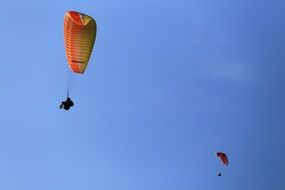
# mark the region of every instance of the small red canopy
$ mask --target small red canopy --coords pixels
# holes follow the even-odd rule
[[[216,152],[216,156],[220,158],[223,164],[226,166],[228,165],[228,158],[226,154],[222,152]]]

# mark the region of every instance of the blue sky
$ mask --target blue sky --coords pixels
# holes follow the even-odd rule
[[[239,189],[252,190],[285,189],[285,164],[284,142],[285,136],[285,42],[284,1],[230,0],[178,0],[174,1],[146,0],[142,1],[130,0],[65,1],[61,0],[39,1],[32,0],[24,1],[1,1],[0,22],[0,51],[1,57],[0,84],[1,101],[0,154],[0,189],[11,190],[64,190],[87,189],[110,190],[177,190]],[[75,10],[92,16],[97,21],[98,31],[94,50],[86,72],[83,76],[72,76],[67,66],[63,41],[63,19],[65,12]],[[58,106],[65,97],[69,76],[75,78],[71,96],[76,105],[69,111],[59,110]],[[223,151],[229,154],[230,163],[227,168],[221,166],[220,161],[213,155],[217,151]],[[219,178],[215,176],[221,169],[224,175]]]

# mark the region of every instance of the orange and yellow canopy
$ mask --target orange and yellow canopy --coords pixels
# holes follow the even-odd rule
[[[91,17],[85,14],[73,11],[70,11],[65,14],[64,21],[64,37],[65,47],[68,64],[70,68],[73,72],[83,74],[86,68],[90,58],[94,44],[96,36],[97,29],[95,20]]]

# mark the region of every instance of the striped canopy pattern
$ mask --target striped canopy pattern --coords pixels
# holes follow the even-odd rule
[[[70,11],[65,14],[64,21],[64,40],[66,53],[68,64],[70,68],[73,72],[83,74],[86,68],[90,58],[94,44],[96,36],[97,28],[95,20],[91,17],[85,14],[73,11]]]

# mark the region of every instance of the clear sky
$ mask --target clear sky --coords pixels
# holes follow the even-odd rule
[[[281,190],[285,189],[285,25],[284,0],[127,0],[44,0],[7,0],[1,1],[0,14],[0,53],[1,57],[0,84],[1,105],[0,116],[0,189],[9,190],[188,190]],[[65,99],[68,78],[71,74],[66,61],[63,39],[63,19],[65,12],[75,10],[91,15],[97,22],[98,30],[94,51],[84,76],[75,76],[71,97],[76,105],[68,111],[58,109],[60,102]],[[229,155],[230,163],[226,169],[214,155],[215,151],[224,151]],[[220,170],[224,174],[220,177],[215,176]]]

